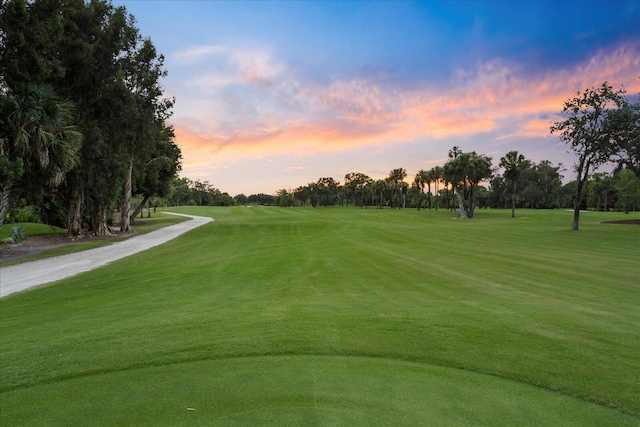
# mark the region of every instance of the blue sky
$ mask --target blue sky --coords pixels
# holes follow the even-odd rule
[[[362,172],[379,179],[393,169],[404,166],[411,178],[418,170],[444,164],[448,150],[454,145],[493,157],[495,166],[507,151],[517,150],[533,161],[548,160],[565,165],[570,178],[573,158],[549,131],[552,120],[557,120],[563,102],[578,91],[608,81],[616,88],[625,87],[634,102],[640,90],[640,2],[634,1],[514,1],[378,2],[356,1],[182,1],[120,0],[112,4],[125,6],[136,18],[139,29],[165,55],[168,74],[163,83],[167,95],[177,98],[171,121],[184,155],[182,176],[201,180],[231,194],[275,193],[279,188],[294,188],[328,175],[339,181],[349,172]]]

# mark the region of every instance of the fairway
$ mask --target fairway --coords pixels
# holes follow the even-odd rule
[[[478,211],[474,220],[457,220],[451,211],[384,210],[347,208],[291,209],[271,207],[171,208],[175,212],[212,217],[216,220],[163,245],[79,276],[0,299],[0,425],[453,425],[636,425],[640,424],[640,226],[604,225],[600,221],[639,218],[638,214],[584,212],[579,233],[569,231],[572,212],[520,210],[514,220],[508,211]]]

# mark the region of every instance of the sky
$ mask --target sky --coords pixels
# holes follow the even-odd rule
[[[536,163],[545,160],[565,165],[565,178],[571,178],[575,156],[548,131],[553,122],[561,119],[562,104],[578,92],[608,82],[616,89],[624,88],[630,100],[636,103],[640,89],[640,8],[639,1],[329,1],[269,1],[113,0],[114,6],[126,6],[144,37],[149,37],[164,58],[168,75],[162,80],[165,96],[176,98],[170,121],[183,155],[181,176],[206,182],[231,195],[274,194],[280,189],[293,189],[327,176],[342,182],[346,173],[361,172],[375,179],[385,178],[393,168],[406,168],[409,183],[418,171],[444,165],[452,146],[492,157],[495,167],[508,151],[515,150]]]

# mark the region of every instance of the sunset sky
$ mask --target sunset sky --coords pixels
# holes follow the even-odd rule
[[[564,101],[579,91],[608,81],[617,89],[624,87],[632,101],[637,101],[640,90],[640,1],[446,1],[442,2],[360,1],[257,1],[113,0],[114,6],[125,5],[144,36],[150,37],[165,60],[168,75],[163,81],[166,96],[176,97],[172,120],[183,156],[182,176],[207,182],[228,194],[274,193],[280,188],[292,189],[326,176],[342,181],[347,172],[363,172],[376,179],[386,177],[393,168],[406,168],[410,182],[418,170],[444,164],[452,146],[492,157],[495,166],[507,151],[516,150],[535,162],[546,160],[566,165],[566,178],[572,177],[573,155],[548,131],[552,122],[558,119]]]

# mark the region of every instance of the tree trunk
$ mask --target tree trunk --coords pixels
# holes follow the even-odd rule
[[[132,214],[130,215],[130,219],[133,220],[143,209],[149,198],[149,196],[145,195],[142,201],[136,208]]]
[[[96,236],[108,236],[113,235],[107,223],[106,209],[101,206],[97,206],[94,210],[92,214],[92,233]]]
[[[123,188],[123,197],[121,203],[121,210],[120,208],[121,217],[120,228],[121,232],[129,232],[131,229],[131,223],[129,213],[131,208],[132,182],[133,161],[133,157],[131,157],[128,163],[127,172],[124,183]]]
[[[467,206],[467,216],[469,219],[473,218],[475,210],[476,204],[476,196],[477,184],[475,185],[470,185],[468,192]]]
[[[574,204],[574,212],[572,224],[572,230],[579,230],[579,221],[580,211],[579,206],[577,207],[575,207],[575,201]]]
[[[580,210],[583,192],[584,185],[587,180],[590,167],[590,160],[583,157],[580,161],[579,165],[577,169],[577,180],[576,191],[574,199],[574,212],[572,226],[572,230],[579,230],[579,222]]]
[[[514,218],[515,218],[516,199],[516,183],[514,179],[513,193],[511,199],[512,197],[512,213],[511,217]]]
[[[81,228],[82,224],[81,219],[81,209],[83,198],[83,191],[76,187],[69,201],[67,223],[67,237],[78,236],[81,232]]]
[[[9,183],[5,183],[0,190],[0,230],[4,222],[5,215],[8,208],[10,188],[8,184]]]
[[[464,200],[461,193],[459,191],[455,193],[458,199],[459,206],[461,219],[467,219],[469,218],[464,204]]]
[[[582,198],[582,190],[584,183],[581,178],[577,183],[576,190],[574,201],[574,212],[572,224],[572,230],[579,230],[579,224],[580,210]]]

